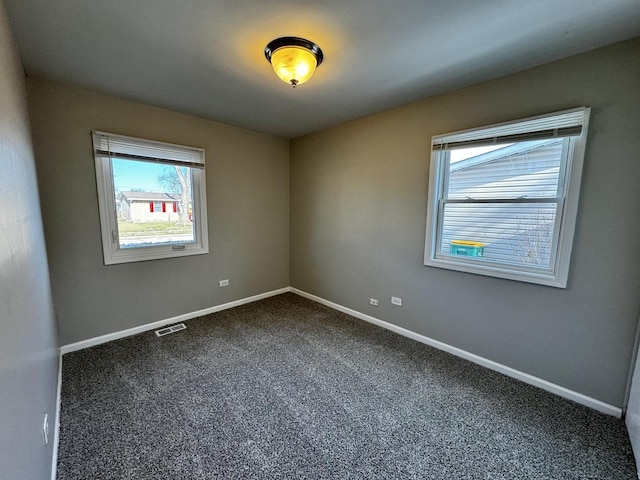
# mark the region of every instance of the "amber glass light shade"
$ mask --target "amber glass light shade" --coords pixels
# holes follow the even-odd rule
[[[313,74],[317,65],[317,61],[314,55],[310,51],[300,47],[295,46],[293,47],[283,47],[278,49],[272,54],[271,61],[272,66],[277,76],[285,82],[295,86],[306,82]]]
[[[322,62],[323,56],[322,52],[318,46],[307,40],[295,37],[283,37],[270,42],[265,49],[265,55],[267,59],[271,64],[277,76],[287,83],[294,87],[306,82],[313,74],[317,66]]]

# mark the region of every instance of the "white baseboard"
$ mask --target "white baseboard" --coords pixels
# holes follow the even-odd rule
[[[57,472],[57,464],[59,440],[60,423],[61,403],[62,373],[62,353],[59,352],[58,357],[58,372],[57,383],[56,404],[56,408],[54,428],[54,433],[52,455],[51,480],[56,480]]]
[[[184,314],[132,328],[65,345],[60,348],[61,355],[158,328],[242,305],[284,293],[291,292],[357,318],[379,326],[399,334],[493,370],[591,408],[606,414],[621,418],[622,414],[622,409],[540,378],[474,354],[439,341],[332,302],[292,287],[286,287],[279,289],[216,306]],[[57,448],[58,425],[56,428],[56,442],[54,448]],[[60,398],[60,390],[58,396],[58,403]],[[59,377],[59,390],[61,382]]]
[[[580,404],[594,409],[598,411],[618,418],[622,417],[622,409],[585,395],[526,373],[455,347],[411,331],[349,308],[340,305],[292,287],[291,292],[357,318],[379,326],[404,336],[467,360],[487,368],[501,373]]]
[[[129,329],[116,332],[62,346],[60,349],[62,354],[64,354],[94,346],[147,331],[157,329],[167,325],[182,322],[191,319],[228,309],[291,291],[291,287],[285,287],[280,289],[271,291],[219,305],[150,323]]]

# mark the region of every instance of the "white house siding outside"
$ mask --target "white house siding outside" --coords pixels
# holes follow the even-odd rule
[[[443,232],[440,251],[444,254],[449,253],[451,240],[463,240],[480,242],[486,244],[483,255],[484,259],[510,263],[545,266],[549,266],[551,238],[557,203],[480,203],[476,204],[447,204],[443,221]],[[539,197],[552,198],[557,196],[558,178],[564,139],[547,140],[517,143],[497,150],[450,164],[448,199],[482,199]]]
[[[120,207],[120,215],[122,220],[134,222],[178,222],[179,218],[178,207],[179,195],[173,194],[150,192],[130,192],[128,191],[119,193]]]

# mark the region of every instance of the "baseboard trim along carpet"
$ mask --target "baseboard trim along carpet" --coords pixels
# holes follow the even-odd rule
[[[291,291],[291,287],[285,287],[280,289],[271,291],[219,305],[196,311],[183,314],[166,319],[146,324],[133,328],[111,333],[66,345],[60,347],[61,354],[64,354],[87,348],[148,331],[160,328],[164,326],[188,320],[239,306]]]
[[[395,325],[308,293],[292,287],[291,292],[357,318],[376,325],[417,341],[467,360],[479,365],[519,380],[598,411],[618,418],[622,417],[622,409],[617,407],[534,376],[488,359]]]
[[[60,425],[61,403],[62,375],[62,353],[58,353],[58,372],[57,383],[56,404],[56,408],[54,426],[54,434],[52,450],[51,480],[56,480],[57,474],[57,464],[59,441]]]
[[[64,354],[83,349],[183,321],[221,311],[284,293],[291,292],[344,313],[394,332],[417,341],[467,360],[484,367],[501,373],[598,411],[618,418],[622,417],[622,409],[588,396],[507,366],[409,330],[314,295],[293,287],[285,287],[280,289],[271,291],[219,305],[139,326],[62,346],[59,351]]]

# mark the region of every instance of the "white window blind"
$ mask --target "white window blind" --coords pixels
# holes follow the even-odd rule
[[[434,151],[468,147],[507,143],[539,139],[557,138],[571,136],[580,136],[586,113],[586,108],[580,108],[546,116],[536,117],[517,123],[507,123],[499,124],[480,129],[466,130],[432,137],[432,147]]]
[[[204,168],[205,158],[203,149],[141,139],[101,132],[93,131],[94,156],[99,157],[119,158],[168,164],[174,164],[196,168]]]

